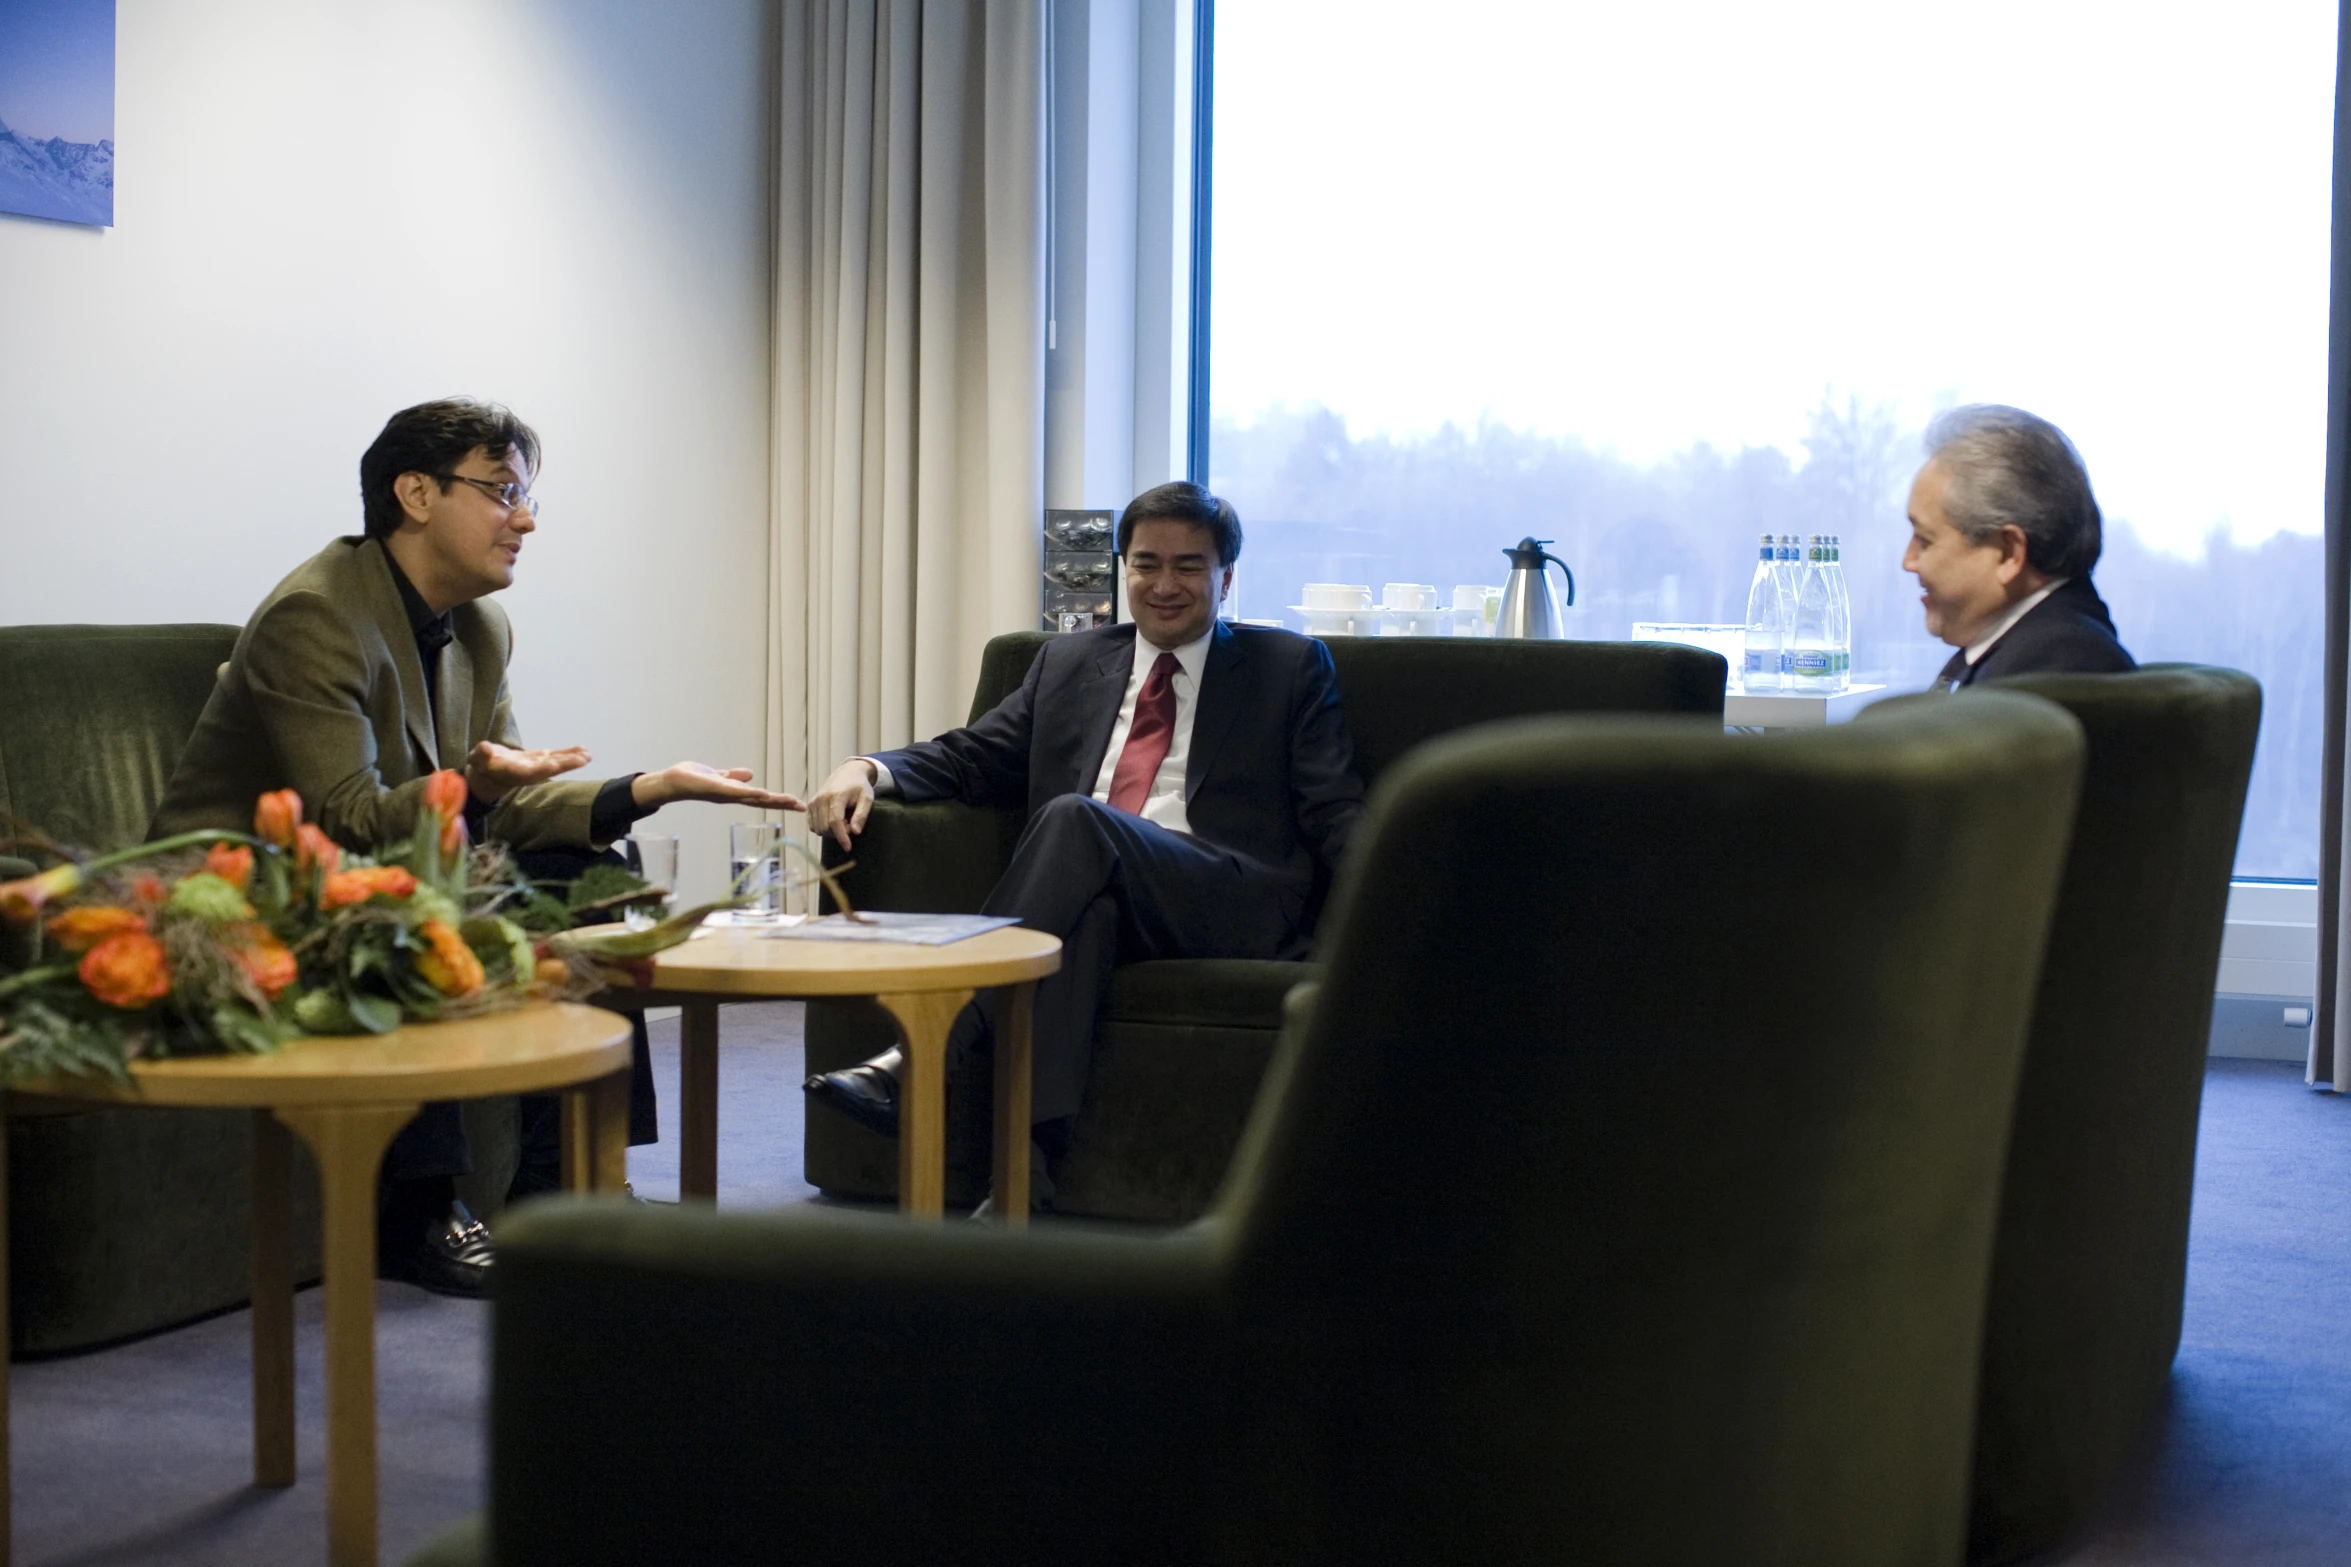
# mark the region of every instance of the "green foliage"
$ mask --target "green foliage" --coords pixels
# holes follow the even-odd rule
[[[201,871],[182,878],[172,889],[167,907],[170,912],[218,924],[255,919],[256,910],[233,885],[221,877],[208,871]]]
[[[119,1080],[127,1079],[127,1064],[134,1052],[132,1035],[116,1017],[84,1014],[78,1016],[37,996],[17,1000],[7,1011],[5,1025],[0,1027],[0,1080],[63,1074],[103,1076]]]
[[[586,923],[601,923],[626,908],[658,905],[666,895],[622,866],[606,862],[591,865],[573,882],[566,895],[566,906],[575,913],[595,912],[599,917]]]

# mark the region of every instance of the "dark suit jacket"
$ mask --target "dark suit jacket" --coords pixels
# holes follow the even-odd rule
[[[2013,625],[1973,666],[1966,665],[1963,651],[1954,655],[1938,679],[1942,688],[1957,689],[1981,682],[2034,673],[2121,673],[2136,669],[2135,661],[2119,642],[2110,614],[2087,575],[2070,579]]]
[[[1335,867],[1361,812],[1363,785],[1355,773],[1332,660],[1321,642],[1288,631],[1218,623],[1205,660],[1186,769],[1186,811],[1193,836],[1253,861],[1303,901],[1319,878]],[[876,754],[909,802],[948,798],[985,805],[1025,804],[1031,812],[1059,794],[1092,794],[1129,678],[1138,633],[1130,623],[1057,637],[1043,647],[1020,688],[973,724],[901,750]]]

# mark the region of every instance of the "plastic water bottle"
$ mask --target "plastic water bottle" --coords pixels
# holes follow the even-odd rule
[[[1790,639],[1790,675],[1783,688],[1809,694],[1824,694],[1834,690],[1834,657],[1831,630],[1831,594],[1824,536],[1812,535],[1809,539],[1798,584],[1795,612]]]
[[[1830,591],[1830,629],[1835,669],[1834,690],[1841,692],[1847,690],[1851,682],[1851,608],[1848,588],[1841,568],[1841,539],[1831,534],[1827,539],[1827,572]]]
[[[1795,610],[1803,569],[1798,536],[1784,535],[1778,538],[1775,553],[1775,572],[1782,598],[1783,634],[1781,643],[1780,686],[1781,691],[1793,691],[1793,638]]]
[[[1787,621],[1784,597],[1777,568],[1779,544],[1773,535],[1763,534],[1747,606],[1742,683],[1748,693],[1776,692],[1780,687],[1780,673]]]

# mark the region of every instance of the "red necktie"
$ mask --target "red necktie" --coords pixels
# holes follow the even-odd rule
[[[1113,808],[1140,815],[1150,793],[1151,786],[1171,746],[1176,706],[1170,678],[1180,666],[1174,653],[1161,651],[1140,691],[1128,737],[1114,769],[1108,802]]]

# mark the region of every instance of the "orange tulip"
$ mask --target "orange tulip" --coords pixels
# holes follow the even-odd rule
[[[364,867],[330,873],[323,883],[319,901],[322,909],[331,909],[364,902],[375,895],[404,900],[416,891],[417,882],[413,874],[404,867]]]
[[[27,878],[0,884],[0,918],[19,926],[31,923],[49,902],[69,895],[80,887],[83,877],[81,867],[69,862]]]
[[[423,791],[423,807],[440,819],[439,852],[445,858],[454,856],[467,840],[463,814],[469,791],[461,773],[444,769],[435,772],[426,779]]]
[[[225,933],[224,948],[230,957],[264,996],[273,1000],[298,978],[298,963],[292,951],[267,928],[255,922],[232,927]]]
[[[151,872],[142,872],[133,879],[131,890],[131,901],[140,908],[152,913],[161,908],[168,899],[171,888],[159,877]]]
[[[242,893],[248,888],[254,866],[253,852],[249,847],[219,843],[213,845],[206,855],[204,869],[222,878]]]
[[[419,931],[429,945],[429,950],[419,955],[416,962],[418,973],[439,992],[450,997],[467,996],[480,989],[487,978],[480,960],[459,934],[444,921],[433,920],[423,923]]]
[[[254,824],[256,836],[282,849],[290,848],[295,844],[296,830],[302,822],[303,811],[300,793],[291,789],[283,789],[262,795],[256,805]]]
[[[297,866],[305,871],[316,867],[323,875],[332,876],[339,867],[341,849],[318,828],[309,824],[302,824],[295,829],[294,842]]]
[[[162,998],[170,992],[169,963],[162,945],[147,932],[125,930],[104,939],[89,951],[78,966],[79,977],[92,994],[106,1004],[126,1010],[138,1009]]]
[[[128,931],[146,932],[150,925],[145,917],[129,909],[113,906],[86,906],[63,911],[47,923],[49,936],[68,952],[84,953],[115,934]]]
[[[444,769],[433,773],[425,781],[423,795],[424,805],[442,818],[462,815],[468,796],[467,784],[460,772]]]

